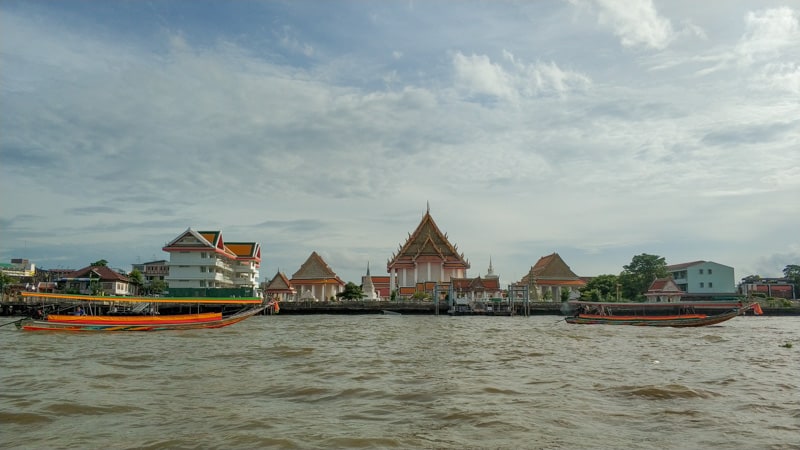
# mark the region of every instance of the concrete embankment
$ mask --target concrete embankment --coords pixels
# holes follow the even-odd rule
[[[448,308],[447,303],[440,303],[438,306],[432,302],[416,302],[344,301],[339,302],[281,302],[280,307],[280,314],[365,314],[381,314],[387,311],[410,315],[430,315],[439,314],[446,315]],[[538,303],[530,303],[528,307],[528,315],[562,315],[560,303]],[[523,304],[514,305],[514,315],[525,315],[525,308]],[[492,312],[485,312],[484,315],[492,315]]]

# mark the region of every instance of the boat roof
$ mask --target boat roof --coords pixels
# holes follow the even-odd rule
[[[23,292],[21,296],[55,300],[78,301],[120,302],[125,303],[162,303],[177,304],[181,303],[192,304],[258,304],[262,303],[262,299],[257,297],[137,297],[115,296],[98,296],[71,294],[43,293],[35,292]]]
[[[602,306],[609,307],[663,307],[665,308],[679,306],[710,307],[718,307],[722,306],[729,307],[740,306],[740,301],[713,301],[705,302],[695,301],[673,302],[601,302],[579,301],[569,301],[568,303],[576,305]]]

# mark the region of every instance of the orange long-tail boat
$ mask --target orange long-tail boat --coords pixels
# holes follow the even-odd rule
[[[731,319],[753,309],[756,314],[761,314],[761,309],[757,302],[746,306],[739,302],[696,302],[630,303],[595,302],[572,301],[568,303],[573,314],[564,319],[567,323],[589,325],[593,324],[647,326],[666,327],[697,327],[717,324]]]
[[[203,297],[192,298],[96,296],[26,292],[22,296],[51,301],[68,302],[76,305],[72,314],[43,314],[42,317],[21,319],[15,323],[18,329],[29,331],[57,331],[80,332],[105,331],[154,331],[219,328],[235,324],[261,312],[266,307],[262,299],[255,297],[241,298],[225,298]],[[240,305],[242,307],[229,313],[221,312],[201,312],[190,314],[171,314],[167,315],[149,314],[132,314],[128,315],[112,314],[86,314],[80,305],[100,302],[104,305],[131,304],[150,304],[213,305],[219,306]]]

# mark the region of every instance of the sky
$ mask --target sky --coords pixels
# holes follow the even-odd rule
[[[662,255],[670,265],[703,259],[734,267],[736,280],[749,275],[780,276],[785,265],[800,263],[800,1],[691,1],[687,0],[399,1],[1,1],[0,9],[0,261],[26,257],[42,269],[79,268],[101,259],[125,271],[133,264],[170,257],[161,248],[186,230],[220,230],[227,241],[257,241],[262,247],[261,279],[270,280],[279,270],[291,276],[315,250],[343,280],[359,282],[369,263],[371,275],[385,275],[387,262],[419,224],[428,207],[435,222],[471,263],[468,276],[486,275],[490,260],[503,285],[520,280],[540,257],[557,252],[580,277],[620,273],[636,254]]]

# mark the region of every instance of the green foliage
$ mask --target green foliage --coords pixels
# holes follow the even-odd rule
[[[787,265],[783,270],[784,277],[790,280],[791,283],[794,284],[796,294],[800,287],[800,265]]]
[[[612,299],[616,299],[617,284],[619,283],[619,277],[612,274],[605,274],[592,278],[581,290],[581,297],[593,301],[604,301]]]
[[[415,300],[426,300],[430,299],[430,297],[428,293],[421,291],[417,291],[412,295],[412,299]]]
[[[359,300],[365,297],[365,296],[361,287],[352,282],[348,282],[345,286],[344,290],[336,295],[339,299],[346,300]]]
[[[664,257],[642,253],[633,257],[631,263],[623,267],[623,271],[619,277],[623,297],[632,300],[641,300],[651,283],[657,278],[667,277],[669,273],[666,268],[667,265]]]
[[[150,284],[148,289],[150,294],[160,294],[164,292],[167,288],[167,285],[165,281],[161,280],[153,280]]]
[[[100,266],[107,267],[108,263],[108,261],[104,259],[102,259],[95,262],[89,265],[93,266]]]
[[[144,284],[144,277],[142,273],[137,269],[133,269],[128,276],[131,282],[132,283],[138,286],[140,286]]]
[[[571,293],[571,290],[569,289],[565,289],[561,290],[561,302],[565,302],[568,301]]]

